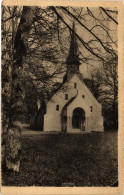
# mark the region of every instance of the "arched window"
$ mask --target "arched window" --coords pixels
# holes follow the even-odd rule
[[[65,100],[68,100],[68,94],[65,94]]]
[[[74,87],[76,90],[77,86],[77,83],[74,83]]]
[[[83,94],[82,96],[83,100],[85,97]]]
[[[90,107],[90,111],[92,112],[93,111],[93,107],[91,105]]]
[[[59,111],[59,105],[56,105],[56,111]]]

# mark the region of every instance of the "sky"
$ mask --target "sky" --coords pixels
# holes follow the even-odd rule
[[[94,8],[90,7],[89,9],[95,17],[96,18],[100,21],[100,23],[88,14],[87,13],[87,8],[80,8],[79,7],[78,14],[80,9],[82,9],[82,13],[81,14],[82,18],[80,18],[80,21],[100,39],[103,43],[107,44],[107,42],[112,42],[110,43],[108,44],[115,50],[117,50],[117,48],[114,43],[117,43],[117,25],[111,20],[106,17],[106,13],[105,15],[98,7],[96,8]],[[94,40],[94,42],[90,43],[90,45],[93,49],[95,47],[99,49],[99,51],[96,50],[98,49],[94,49],[95,52],[105,57],[108,55],[99,42],[97,41],[96,40],[93,35],[89,32],[76,21],[75,24],[76,28],[76,32],[84,41],[88,43],[89,42],[92,40]],[[97,68],[100,66],[101,66],[101,62],[94,56],[93,55],[91,56],[90,54],[90,59],[92,56],[92,60],[88,61],[89,65],[87,65],[84,61],[80,66],[80,71],[84,76],[85,77],[89,77],[89,75],[92,69]],[[89,56],[90,53],[84,48],[80,42],[79,40],[78,42],[79,50],[83,55],[85,57]],[[64,20],[71,26],[74,20],[72,17],[67,16],[67,17],[63,15]],[[113,14],[113,13],[114,12],[110,12],[108,13],[112,13],[111,16],[113,17],[117,16],[117,14]],[[116,10],[116,8],[108,8],[108,10],[112,10],[112,11]],[[74,8],[70,8],[70,12],[76,14],[71,10]],[[110,38],[107,36],[110,35]],[[113,18],[116,19],[117,21],[117,18]],[[102,28],[105,27],[104,29]],[[111,38],[112,40],[109,39]],[[107,32],[106,30],[107,28]]]
[[[70,8],[69,11],[76,15],[76,18],[79,14],[81,9],[81,16],[80,20],[88,29],[92,30],[93,33],[98,36],[101,40],[106,42],[109,38],[108,38],[106,33],[102,28],[98,27],[99,23],[95,20],[88,14],[87,13],[87,9],[86,7],[82,8],[81,7],[77,8],[77,12],[76,14],[74,10],[73,12],[73,8]],[[101,62],[88,52],[85,48],[80,42],[81,41],[77,41],[78,43],[79,50],[84,57],[88,57],[89,59],[89,53],[91,58],[92,56],[92,60],[88,61],[89,64],[85,63],[86,62],[81,62],[80,68],[80,72],[85,76],[83,77],[89,77],[91,70],[100,66],[101,66]],[[94,8],[90,7],[89,9],[97,19],[101,20],[104,25],[109,27],[109,33],[114,41],[117,41],[117,25],[114,24],[113,21],[109,20],[111,21],[106,20],[106,18],[105,14],[101,15],[101,14],[98,7],[96,8]],[[76,29],[76,33],[86,42],[88,42],[94,39],[94,37],[83,27],[77,22],[75,22]],[[71,27],[74,20],[73,18],[68,16],[67,14],[62,14],[65,12],[63,12],[57,8],[57,10],[63,17],[66,22],[67,22]],[[68,32],[66,36],[66,31],[64,35],[63,33],[62,47],[63,45],[66,49],[65,49],[64,49],[67,56],[67,53],[68,52],[65,50],[69,48],[69,39],[67,38],[68,34]],[[98,42],[94,41],[93,43],[90,43],[90,45],[93,49],[94,46],[100,48],[102,54],[104,52],[104,57],[106,54],[106,52],[104,51],[103,50],[101,46]],[[113,49],[114,48],[114,44],[112,44]],[[94,49],[95,53],[96,52],[98,51]],[[107,8],[111,10],[113,8]],[[82,58],[81,54],[79,57]]]

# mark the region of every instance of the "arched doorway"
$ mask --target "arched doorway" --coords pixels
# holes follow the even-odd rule
[[[72,123],[72,127],[76,129],[86,130],[85,129],[85,112],[82,108],[78,107],[73,110]]]

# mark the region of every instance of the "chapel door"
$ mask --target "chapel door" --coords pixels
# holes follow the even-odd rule
[[[79,129],[84,130],[84,126],[83,128],[84,124],[85,116],[85,111],[81,108],[75,108],[73,112],[72,121],[72,127],[76,129]]]

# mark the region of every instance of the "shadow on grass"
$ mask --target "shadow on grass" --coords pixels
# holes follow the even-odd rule
[[[22,155],[20,173],[3,171],[2,174],[2,182],[4,186],[110,186],[114,184],[118,177],[117,151],[117,132],[111,132],[107,133],[100,133],[78,134],[45,134],[37,136],[22,136]]]

